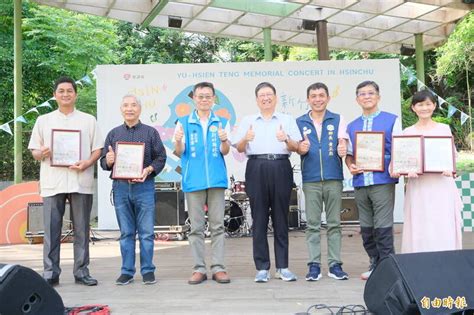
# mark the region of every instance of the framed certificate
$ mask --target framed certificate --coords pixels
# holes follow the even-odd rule
[[[52,129],[51,137],[51,154],[50,158],[51,162],[50,166],[61,167],[68,167],[72,165],[81,160],[81,130],[56,129]]]
[[[137,179],[142,177],[143,168],[143,164],[145,144],[138,142],[117,142],[115,149],[115,160],[113,170],[112,178],[117,179]]]
[[[448,171],[455,172],[455,161],[454,142],[452,136],[424,136],[424,173],[441,173],[444,171]]]
[[[423,174],[423,136],[411,135],[409,136],[393,136],[392,139],[391,150],[392,172],[397,173],[403,175],[407,175],[410,171],[419,174]]]
[[[355,133],[355,160],[357,167],[365,171],[384,171],[384,156],[385,134],[384,132],[365,132],[361,131]]]

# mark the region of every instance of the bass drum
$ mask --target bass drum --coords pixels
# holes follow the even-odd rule
[[[227,202],[226,200],[226,205],[224,219],[224,224],[226,231],[231,233],[235,232],[239,230],[244,221],[243,214],[243,212],[240,206],[234,201]]]

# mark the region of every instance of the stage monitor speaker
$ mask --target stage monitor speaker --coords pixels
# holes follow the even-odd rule
[[[155,195],[155,226],[162,226],[181,225],[185,225],[186,216],[184,204],[184,194],[182,190],[156,190]]]
[[[28,268],[17,265],[10,265],[0,264],[0,314],[11,315],[22,315],[26,314],[33,315],[64,315],[65,309],[61,297],[38,273]]]
[[[289,205],[292,206],[298,206],[298,192],[296,187],[291,190],[290,198],[290,202]]]
[[[474,250],[459,250],[457,251],[449,251],[391,255],[381,261],[373,271],[366,284],[364,294],[364,301],[370,311],[376,314],[452,314],[474,309]]]
[[[42,201],[37,203],[28,203],[27,212],[27,234],[33,235],[44,234],[44,224],[43,205]],[[65,208],[65,212],[63,218],[62,231],[64,235],[71,227],[70,204],[66,202]]]
[[[300,212],[297,205],[295,206],[291,206],[289,207],[288,218],[288,227],[291,228],[299,228],[300,226]]]
[[[342,202],[341,219],[341,223],[358,223],[359,221],[359,214],[357,206],[354,198],[344,198],[343,196]]]

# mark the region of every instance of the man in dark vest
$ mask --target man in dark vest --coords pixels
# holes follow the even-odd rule
[[[297,152],[301,155],[301,165],[307,225],[305,234],[309,255],[307,281],[318,281],[321,277],[321,248],[320,239],[321,217],[324,208],[326,214],[327,230],[329,277],[339,280],[348,279],[348,275],[342,269],[342,263],[340,255],[341,249],[341,233],[340,216],[343,186],[342,182],[343,178],[342,159],[346,154],[348,136],[346,132],[346,124],[341,115],[326,110],[330,99],[328,88],[325,84],[319,82],[311,85],[307,88],[307,103],[312,108],[309,112],[296,119],[298,127],[304,140],[300,142]]]

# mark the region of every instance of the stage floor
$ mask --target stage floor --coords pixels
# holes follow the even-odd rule
[[[365,282],[359,279],[360,273],[366,271],[368,260],[363,249],[357,225],[343,227],[342,257],[345,271],[349,273],[350,279],[345,281],[335,280],[327,276],[326,256],[326,234],[322,232],[323,268],[323,278],[316,282],[305,282],[307,251],[303,231],[290,231],[290,269],[298,275],[299,279],[295,282],[284,282],[280,280],[272,279],[267,283],[261,284],[254,283],[255,270],[252,258],[252,239],[248,237],[226,238],[226,263],[232,280],[231,284],[219,284],[211,280],[199,285],[187,285],[187,279],[191,276],[192,259],[187,241],[156,241],[154,261],[157,267],[156,274],[158,282],[154,285],[143,285],[139,273],[135,276],[135,282],[126,286],[118,286],[114,283],[120,272],[121,259],[117,232],[97,231],[96,236],[103,239],[90,246],[91,262],[90,266],[91,274],[99,280],[98,287],[88,287],[74,284],[72,272],[73,256],[71,243],[62,243],[61,254],[62,274],[60,280],[60,285],[56,287],[66,306],[70,307],[91,304],[108,304],[114,314],[293,314],[306,311],[313,304],[323,304],[334,306],[342,306],[352,304],[364,304],[363,295]],[[35,245],[0,246],[0,263],[20,264],[40,272],[42,271],[42,244]],[[474,233],[468,232],[463,234],[464,249],[474,249]],[[399,250],[401,238],[401,225],[396,225],[396,249]],[[210,259],[210,241],[207,241],[208,258]],[[328,312],[318,311],[313,314],[328,314]],[[270,249],[274,239],[270,236]]]

